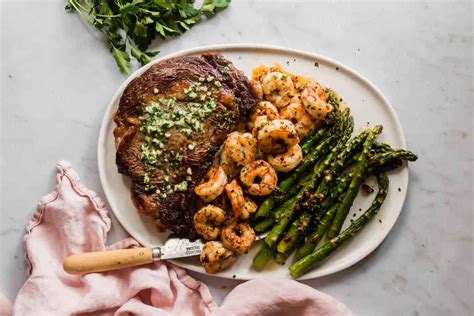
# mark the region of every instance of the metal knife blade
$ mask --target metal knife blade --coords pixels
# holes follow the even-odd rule
[[[192,241],[188,239],[175,237],[177,236],[170,235],[170,236],[163,246],[153,248],[153,258],[155,261],[158,260],[173,259],[194,256],[200,255],[204,244],[203,240],[199,239]],[[266,233],[256,236],[256,240],[259,240],[265,237],[268,234]]]
[[[190,241],[189,239],[172,237],[167,240],[163,246],[159,247],[161,255],[160,256],[160,260],[167,259],[171,259],[198,255],[201,253],[204,243],[200,238],[194,241]]]

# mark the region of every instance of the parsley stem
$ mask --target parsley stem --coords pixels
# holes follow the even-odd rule
[[[92,25],[90,18],[84,15],[80,8],[79,8],[80,7],[85,11],[83,7],[78,4],[76,1],[72,0],[69,0],[69,2],[79,14],[85,22]],[[80,6],[78,8],[78,5]]]
[[[100,17],[108,18],[112,18],[121,17],[121,15],[119,14],[111,15],[95,14],[95,16]]]
[[[84,11],[87,12],[91,11],[90,10],[90,8],[86,8],[80,4],[80,2],[75,0],[71,0],[70,3],[73,2],[80,8]]]

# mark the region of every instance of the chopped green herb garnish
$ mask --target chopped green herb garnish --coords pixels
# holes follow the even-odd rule
[[[190,135],[194,132],[201,132],[204,127],[203,122],[210,115],[215,112],[217,105],[217,100],[212,97],[214,91],[217,95],[222,84],[214,78],[210,76],[205,78],[200,78],[199,82],[192,84],[185,92],[187,102],[182,102],[178,104],[176,97],[166,98],[158,95],[156,100],[144,106],[142,114],[140,118],[142,122],[140,130],[144,135],[144,142],[141,146],[141,159],[147,172],[162,167],[163,162],[171,169],[178,169],[181,165],[186,150],[192,150],[196,147],[195,143],[189,143],[186,147],[166,151],[166,145],[173,137],[174,131],[180,134]],[[146,190],[154,190],[162,196],[177,191],[186,191],[188,182],[192,180],[192,170],[188,168],[183,176],[186,179],[177,184],[171,185],[169,176],[167,175],[155,185],[149,185],[150,180],[148,174],[145,174],[143,181],[146,186]],[[165,174],[170,174],[171,170],[166,170]]]

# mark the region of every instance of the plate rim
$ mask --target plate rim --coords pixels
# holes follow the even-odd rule
[[[302,50],[294,49],[281,46],[260,44],[219,44],[215,45],[209,45],[186,49],[167,55],[162,56],[141,67],[128,76],[112,96],[107,105],[101,123],[99,134],[97,149],[98,169],[101,186],[111,210],[121,225],[126,231],[131,236],[143,245],[149,244],[138,236],[133,236],[130,231],[133,231],[122,216],[117,214],[112,206],[108,197],[109,188],[106,184],[105,161],[105,147],[107,136],[107,128],[112,119],[113,108],[116,100],[118,100],[129,83],[148,69],[155,64],[168,59],[180,56],[193,55],[210,51],[249,50],[253,50],[272,51],[276,52],[302,56],[335,65],[358,79],[370,88],[382,102],[386,104],[391,116],[394,118],[394,124],[401,141],[402,148],[406,148],[406,141],[404,132],[398,116],[392,105],[382,92],[371,81],[349,66],[326,56]],[[401,207],[393,222],[383,234],[383,238],[374,243],[361,255],[344,264],[337,265],[323,274],[314,276],[309,274],[304,275],[296,280],[307,280],[319,278],[330,275],[348,268],[370,255],[386,238],[393,228],[403,210],[408,190],[409,178],[409,169],[407,164],[403,164],[406,169],[406,176],[402,185],[406,188],[403,192],[403,196],[398,196],[401,200]],[[175,260],[168,260],[174,264],[183,268],[209,276],[220,278],[238,280],[248,280],[253,279],[248,277],[230,277],[225,275],[215,274],[211,274],[195,269],[190,268],[187,264],[181,263]]]

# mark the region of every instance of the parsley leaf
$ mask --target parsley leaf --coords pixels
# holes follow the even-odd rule
[[[127,74],[129,73],[130,65],[130,57],[127,52],[126,52],[115,47],[112,47],[112,53],[117,65],[122,73]]]

